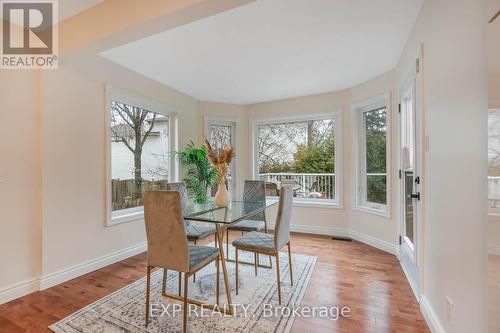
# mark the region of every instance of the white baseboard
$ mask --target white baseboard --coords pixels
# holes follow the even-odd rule
[[[350,232],[351,236],[351,238],[358,241],[366,244],[376,248],[394,255],[397,255],[397,252],[395,244],[392,244],[388,242],[381,240],[369,235],[355,231],[351,230]]]
[[[293,232],[298,232],[302,233],[323,235],[347,238],[351,238],[355,240],[366,244],[391,254],[396,255],[396,246],[390,243],[362,233],[345,228],[337,228],[314,226],[294,225],[292,224],[289,229]],[[273,229],[275,225],[269,225],[269,228]]]
[[[434,310],[433,309],[428,300],[423,294],[420,299],[420,305],[421,311],[432,333],[446,333]]]
[[[7,287],[0,290],[0,304],[2,304],[31,293],[39,290],[40,280],[39,277],[23,281]]]
[[[323,227],[313,226],[295,225],[291,225],[289,229],[293,232],[296,232],[310,234],[326,235],[330,236],[350,238],[350,231],[346,228],[337,228]]]
[[[499,255],[500,257],[500,245],[493,244],[489,244],[488,247],[488,254],[493,255]]]
[[[146,243],[142,243],[123,250],[112,253],[99,258],[88,261],[81,264],[77,265],[52,273],[42,276],[40,280],[40,291],[75,278],[107,266],[143,252],[146,251]]]

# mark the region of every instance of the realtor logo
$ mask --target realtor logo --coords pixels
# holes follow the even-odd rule
[[[1,0],[1,17],[3,18],[2,33],[2,47],[0,68],[21,69],[52,69],[57,68],[57,27],[54,26],[57,12],[57,3],[53,0],[26,1],[20,0]]]

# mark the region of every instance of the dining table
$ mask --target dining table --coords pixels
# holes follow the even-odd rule
[[[227,308],[219,309],[227,315],[233,315],[233,311],[226,264],[226,257],[224,252],[223,239],[224,232],[232,224],[236,223],[263,211],[279,202],[275,200],[257,201],[240,201],[236,200],[230,201],[227,207],[217,207],[211,197],[206,203],[197,203],[193,200],[189,200],[189,203],[183,208],[184,218],[187,220],[214,224],[216,229],[215,240],[219,252],[227,300]],[[188,298],[188,302],[209,308],[213,307],[212,305],[199,302]],[[177,299],[179,298],[173,295],[168,296]]]

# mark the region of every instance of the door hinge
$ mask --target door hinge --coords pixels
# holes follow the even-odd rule
[[[418,57],[416,60],[416,73],[419,73],[420,71],[420,60]]]
[[[402,170],[399,170],[399,179],[402,179]]]
[[[399,239],[399,245],[403,244],[402,243],[402,237],[400,234]]]
[[[401,103],[399,103],[398,106],[398,113],[401,113]]]

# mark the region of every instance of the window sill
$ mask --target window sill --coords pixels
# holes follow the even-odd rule
[[[488,217],[493,219],[496,220],[500,221],[500,211],[489,211],[488,213]]]
[[[343,207],[336,202],[330,200],[322,199],[315,200],[299,199],[294,199],[293,202],[293,206],[296,207],[305,207],[316,208],[337,209],[342,209]],[[274,198],[270,197],[272,198],[267,197],[267,200],[271,202],[279,202],[279,198],[278,197]]]
[[[361,206],[356,206],[352,209],[355,211],[371,214],[380,216],[384,217],[389,218],[391,217],[388,208],[382,210],[369,207]]]
[[[136,209],[126,210],[119,212],[114,212],[112,213],[109,221],[108,226],[112,226],[124,223],[143,220],[144,218],[144,209],[141,207],[140,209]]]

